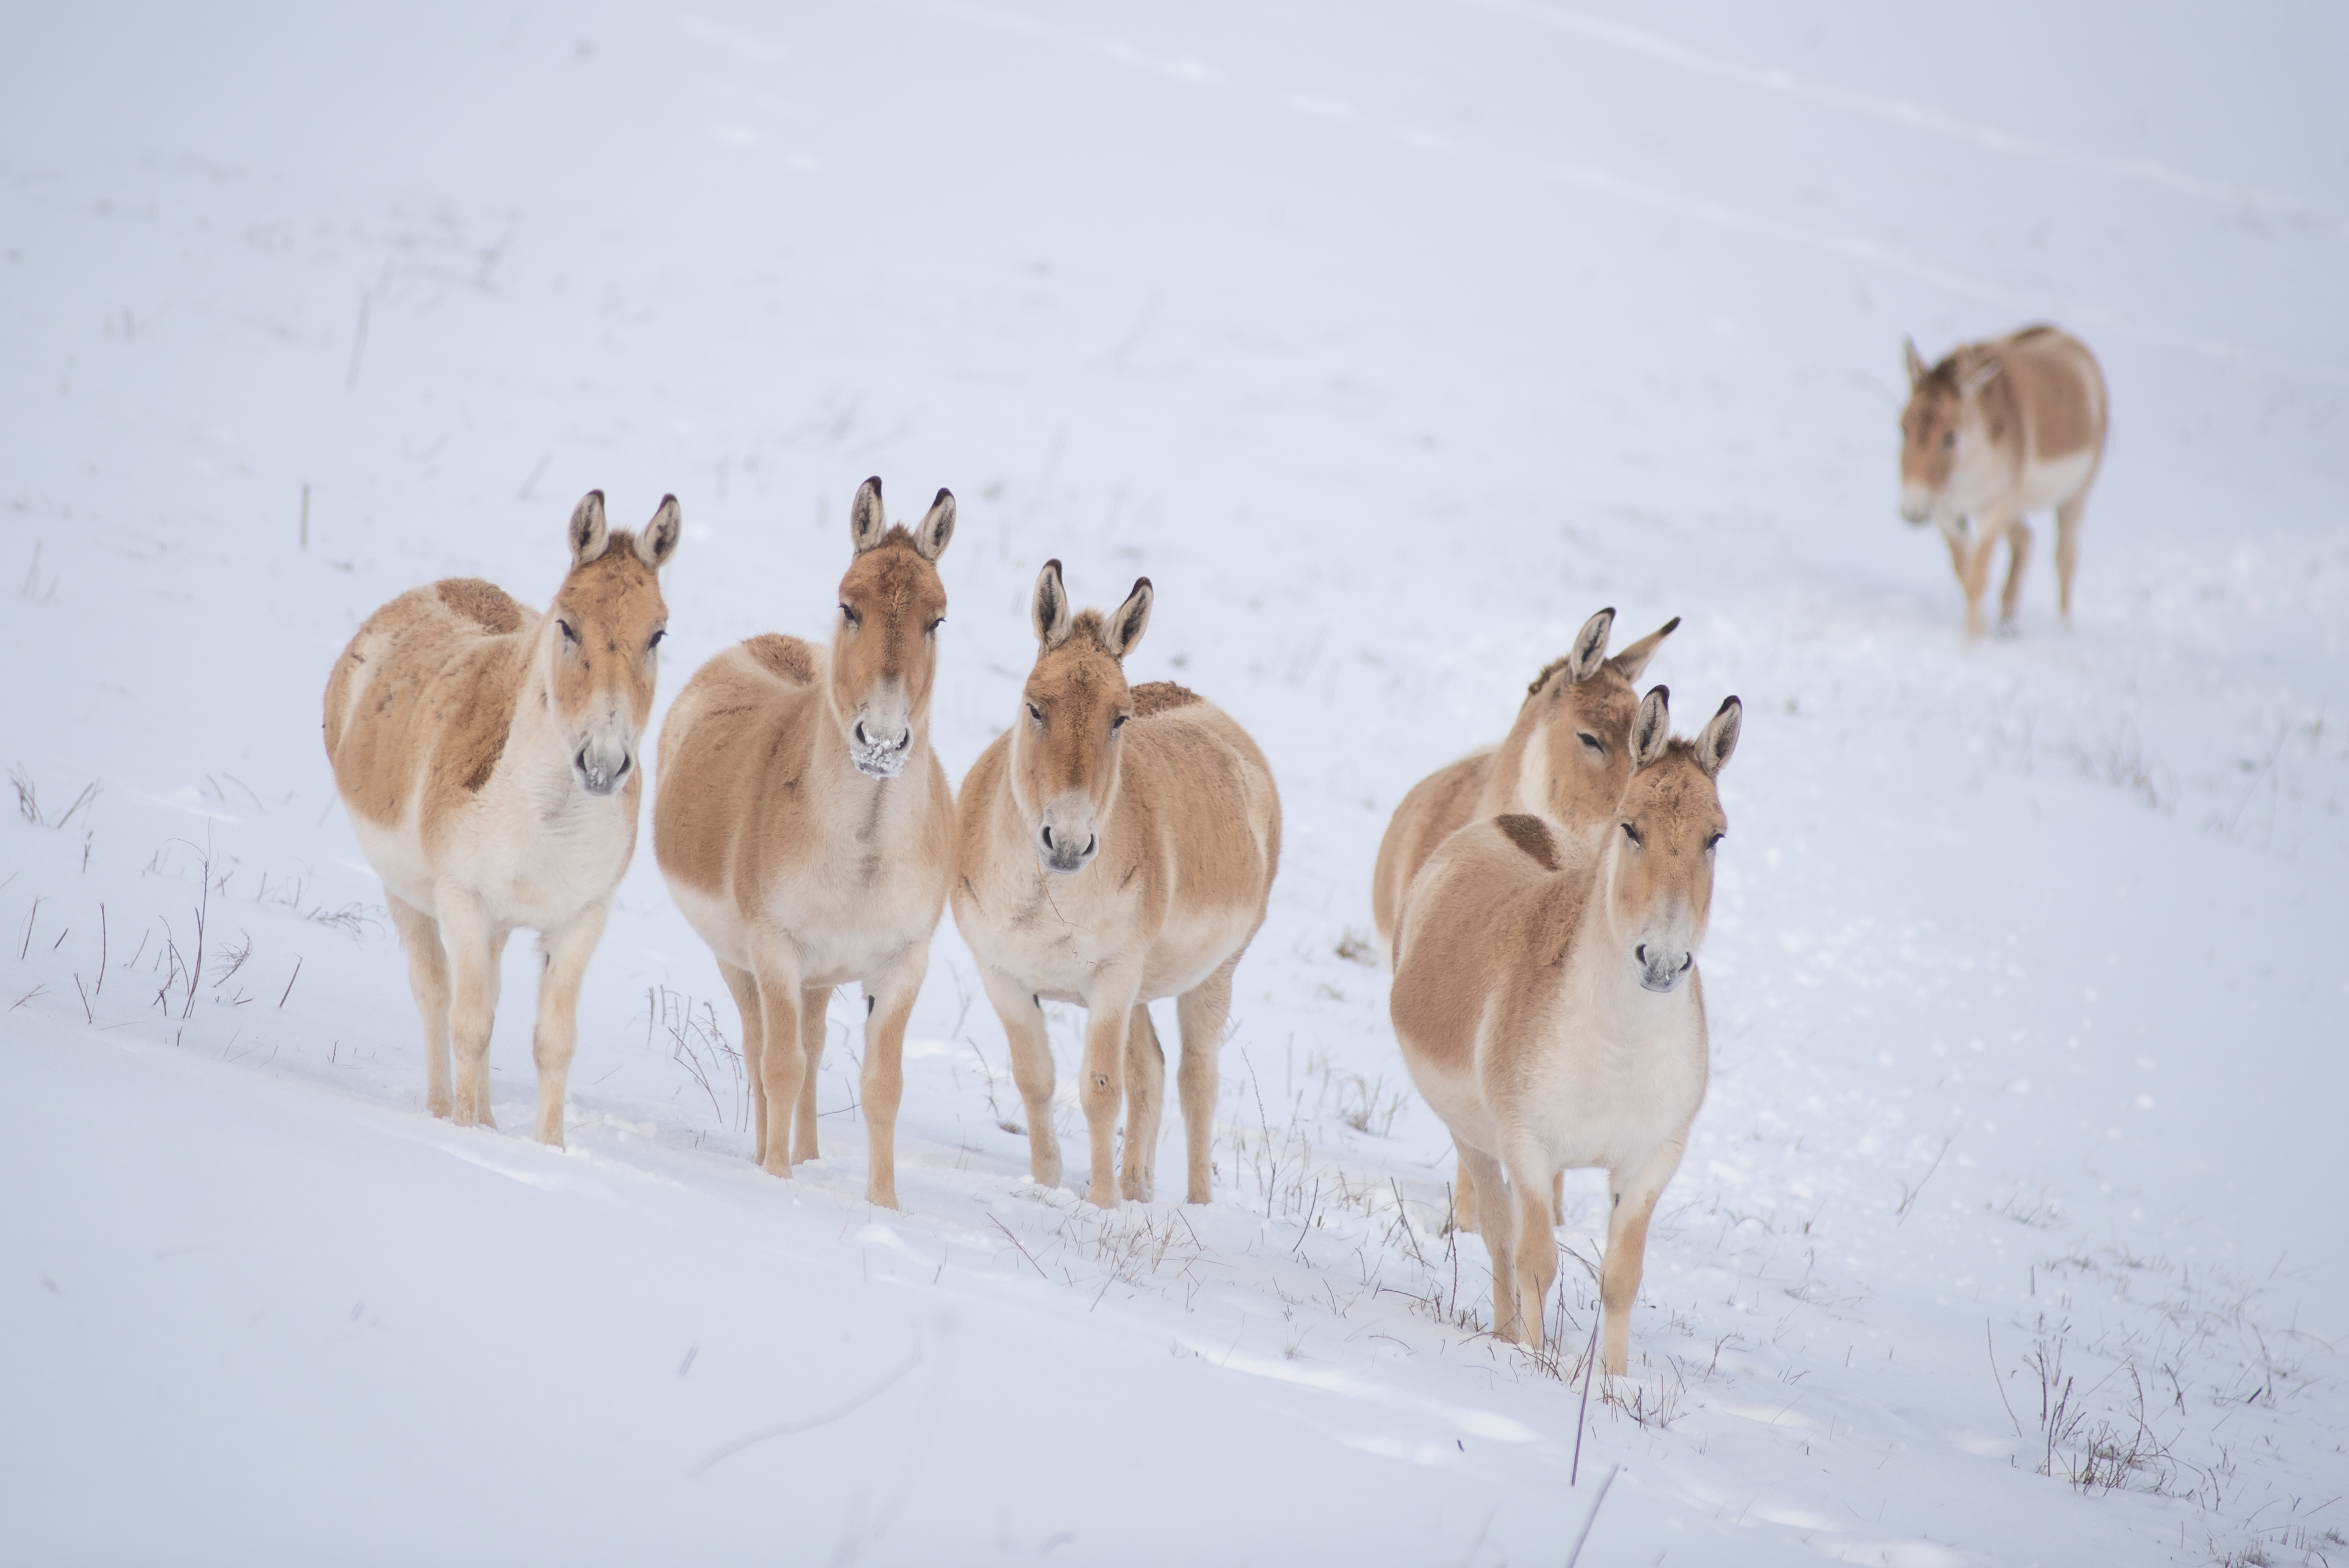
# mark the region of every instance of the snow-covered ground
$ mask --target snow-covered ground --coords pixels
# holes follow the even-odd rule
[[[2132,8],[1457,5],[752,6],[718,0],[675,16],[601,7],[19,8],[0,23],[1,737],[23,800],[0,844],[0,1556],[12,1561],[1565,1562],[1610,1475],[1583,1563],[2179,1563],[2349,1561],[2344,1368],[2349,937],[2349,18],[2310,4],[2158,16]],[[1183,679],[1239,717],[1275,763],[1288,830],[1271,917],[1242,967],[1216,1129],[1216,1202],[1095,1211],[1028,1182],[1003,1038],[948,922],[911,1037],[896,1213],[867,1210],[848,993],[822,1079],[826,1157],[788,1187],[750,1167],[733,1012],[643,852],[588,977],[565,1153],[529,1142],[528,944],[516,943],[494,1050],[498,1133],[430,1120],[406,974],[318,745],[324,676],[359,619],[416,583],[476,573],[544,603],[571,502],[596,486],[632,526],[669,490],[684,503],[664,692],[733,638],[827,627],[855,482],[878,471],[901,514],[944,483],[960,498],[936,737],[954,777],[1015,712],[1035,569],[1057,554],[1080,603],[1108,605],[1147,572],[1159,600],[1133,675]],[[1404,1080],[1365,940],[1377,837],[1413,779],[1504,729],[1527,678],[1605,603],[1628,635],[1686,617],[1653,665],[1691,722],[1733,691],[1747,703],[1706,967],[1716,1078],[1652,1243],[1629,1376],[1595,1390],[1573,1486],[1588,1275],[1567,1262],[1557,1364],[1493,1343],[1482,1245],[1444,1232],[1449,1141]],[[1944,551],[1894,514],[1901,335],[1928,352],[2043,317],[2091,342],[2114,389],[2112,454],[2089,509],[2077,624],[2057,621],[2045,528],[2017,641],[1967,647]],[[1578,1174],[1561,1243],[1596,1259],[1599,1179]]]

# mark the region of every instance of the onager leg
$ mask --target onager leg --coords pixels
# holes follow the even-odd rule
[[[2062,615],[2068,623],[2072,611],[2072,589],[2079,554],[2079,534],[2087,492],[2085,487],[2058,504],[2056,511],[2055,562],[2058,573],[2059,604]]]
[[[1165,1058],[1146,1004],[1138,1002],[1130,1014],[1125,1049],[1126,1134],[1121,1166],[1121,1191],[1123,1199],[1147,1202],[1154,1197],[1155,1154],[1164,1096]]]
[[[792,1149],[792,1163],[802,1163],[818,1158],[817,1124],[817,1078],[828,1037],[828,1008],[836,986],[806,986],[802,989],[799,1015],[799,1035],[803,1060],[803,1068],[796,1110],[796,1129]]]
[[[806,1072],[801,1029],[802,996],[798,954],[787,939],[755,929],[749,942],[761,1011],[761,1046],[760,1071],[768,1109],[768,1137],[762,1141],[761,1165],[770,1174],[791,1177],[791,1124]]]
[[[895,1179],[895,1126],[902,1098],[904,1036],[926,969],[928,952],[926,943],[916,943],[881,973],[864,982],[868,1004],[861,1092],[870,1157],[866,1199],[874,1205],[898,1208]]]
[[[1476,1211],[1482,1222],[1479,1233],[1487,1248],[1493,1269],[1493,1333],[1497,1339],[1514,1342],[1521,1337],[1516,1320],[1517,1298],[1515,1251],[1516,1214],[1507,1200],[1501,1162],[1484,1151],[1461,1144],[1457,1146],[1459,1162],[1481,1195]]]
[[[1609,1376],[1621,1375],[1627,1368],[1630,1318],[1642,1276],[1647,1234],[1654,1206],[1681,1160],[1684,1143],[1677,1139],[1654,1151],[1634,1167],[1609,1172],[1610,1212],[1600,1280],[1603,1326],[1600,1370]]]
[[[1132,1011],[1136,1004],[1134,979],[1096,971],[1096,990],[1088,997],[1086,1038],[1078,1094],[1087,1120],[1091,1147],[1091,1178],[1086,1197],[1099,1208],[1114,1210],[1119,1202],[1114,1166],[1116,1124],[1119,1112],[1123,1109],[1123,1061]]]
[[[718,965],[738,1008],[741,1031],[741,1054],[751,1093],[754,1113],[753,1161],[763,1163],[768,1124],[768,1110],[761,1071],[761,1013],[756,980],[749,971],[719,959]]]
[[[535,1134],[539,1141],[561,1148],[564,1144],[564,1117],[569,1067],[575,1052],[577,999],[586,966],[602,934],[608,911],[608,900],[589,904],[564,927],[541,935],[544,960],[533,1039],[533,1056],[537,1070],[538,1102]]]
[[[492,931],[480,908],[468,894],[451,890],[438,899],[438,915],[453,981],[450,1022],[455,1054],[455,1087],[453,1118],[458,1126],[494,1126],[488,1085],[488,1054],[500,980],[500,961],[507,933]]]
[[[1476,1191],[1466,1162],[1462,1160],[1456,1161],[1454,1200],[1454,1228],[1468,1231],[1476,1231]],[[1552,1227],[1563,1223],[1563,1185],[1565,1171],[1561,1169],[1552,1180]]]
[[[1997,634],[2004,638],[2017,634],[2015,619],[2033,537],[2033,531],[2024,519],[2018,515],[2009,523],[2006,532],[2010,556],[2009,569],[2001,597],[2001,618]]]
[[[1986,629],[1982,607],[1995,546],[2006,531],[2007,521],[2002,517],[1992,520],[1977,520],[1978,527],[1965,547],[1965,559],[1961,576],[1967,603],[1967,636],[1979,638]]]
[[[1204,1204],[1212,1201],[1211,1150],[1215,1115],[1220,1088],[1220,1049],[1228,1018],[1232,980],[1239,955],[1236,954],[1202,983],[1178,998],[1177,1007],[1183,1053],[1178,1075],[1186,1142],[1187,1202]]]
[[[1040,1186],[1058,1186],[1062,1177],[1062,1161],[1051,1115],[1056,1072],[1040,1002],[1010,975],[980,959],[978,967],[982,984],[1005,1029],[1010,1051],[1013,1076],[1025,1107],[1030,1147],[1030,1176]]]
[[[386,900],[409,960],[411,986],[423,1024],[428,1077],[428,1110],[435,1118],[449,1118],[451,1110],[450,1053],[450,985],[437,921],[387,892]]]
[[[1557,1173],[1545,1171],[1546,1162],[1521,1151],[1510,1164],[1510,1187],[1516,1211],[1516,1284],[1515,1313],[1521,1341],[1536,1351],[1541,1348],[1546,1337],[1545,1302],[1557,1274],[1557,1249],[1553,1229],[1553,1190]]]

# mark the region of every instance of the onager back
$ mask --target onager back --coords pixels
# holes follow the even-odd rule
[[[826,1038],[826,1007],[836,985],[858,982],[867,1001],[861,1099],[869,1141],[868,1202],[895,1208],[894,1127],[902,1094],[902,1047],[954,864],[955,816],[947,780],[929,745],[928,717],[947,599],[935,563],[952,536],[957,508],[944,489],[916,530],[885,526],[880,480],[867,479],[852,502],[853,560],[839,587],[839,614],[829,651],[789,636],[759,635],[709,660],[678,695],[661,732],[655,851],[677,903],[711,948],[740,1011],[756,1115],[754,1157],[777,1177],[817,1155],[816,1077]]]
[[[1040,572],[1032,607],[1040,652],[1025,686],[1022,711],[975,763],[961,788],[958,870],[952,893],[955,915],[1010,1043],[1015,1078],[1026,1107],[1033,1179],[1056,1185],[1062,1167],[1051,1119],[1054,1074],[1040,999],[1082,1004],[1089,1012],[1080,1094],[1091,1137],[1090,1201],[1102,1207],[1151,1199],[1165,1068],[1146,1004],[1175,995],[1183,1045],[1179,1078],[1187,1149],[1188,1202],[1210,1201],[1209,1145],[1218,1086],[1217,1057],[1237,964],[1263,920],[1278,860],[1280,822],[1278,791],[1261,752],[1239,726],[1206,699],[1168,682],[1128,687],[1121,664],[1146,629],[1154,592],[1143,577],[1114,614],[1071,614],[1058,560]],[[1122,1101],[1128,1112],[1122,1181],[1112,1172],[1115,1120]]]
[[[1493,1258],[1495,1335],[1540,1347],[1544,1303],[1557,1270],[1552,1191],[1565,1168],[1605,1167],[1612,1200],[1601,1273],[1604,1371],[1622,1372],[1651,1215],[1682,1156],[1708,1079],[1708,1046],[1701,981],[1694,963],[1708,921],[1715,847],[1726,830],[1714,780],[1736,745],[1743,707],[1731,696],[1693,742],[1669,739],[1668,692],[1659,686],[1642,701],[1631,734],[1635,769],[1598,851],[1564,841],[1539,817],[1513,813],[1475,823],[1446,841],[1415,882],[1399,934],[1390,1012],[1413,1080],[1447,1125],[1481,1194],[1477,1225]]]
[[[1372,914],[1381,946],[1392,965],[1392,938],[1408,887],[1430,854],[1452,833],[1471,821],[1514,811],[1536,815],[1595,847],[1631,769],[1626,743],[1639,702],[1636,684],[1660,644],[1679,626],[1677,616],[1610,659],[1605,654],[1616,612],[1609,606],[1588,618],[1575,639],[1571,652],[1544,666],[1530,685],[1515,722],[1502,743],[1460,758],[1416,784],[1399,805],[1381,841],[1373,872]]]
[[[2100,368],[2085,344],[2052,326],[2035,325],[1991,342],[1961,346],[1929,369],[1910,341],[1903,346],[1911,394],[1902,416],[1901,513],[1912,524],[1932,521],[1942,533],[1967,600],[1967,634],[1979,636],[1983,629],[1982,606],[1995,544],[2004,537],[2011,562],[2001,598],[2000,635],[2012,635],[2032,537],[2024,514],[2050,507],[2054,510],[2060,609],[2068,622],[2085,500],[2100,467],[2107,433],[2108,397]]]
[[[338,659],[325,692],[325,744],[357,838],[385,884],[388,905],[402,939],[427,1040],[428,1104],[434,1116],[450,1115],[450,1037],[458,1057],[453,1113],[459,1125],[492,1124],[486,1065],[503,945],[513,928],[537,929],[545,957],[533,1048],[538,1070],[537,1139],[560,1147],[567,1070],[575,1047],[577,992],[635,844],[640,793],[639,742],[652,703],[667,612],[656,573],[674,554],[681,527],[676,498],[666,496],[641,536],[607,529],[601,491],[581,500],[566,528],[573,566],[543,617],[482,580],[449,580],[407,593],[370,616]]]

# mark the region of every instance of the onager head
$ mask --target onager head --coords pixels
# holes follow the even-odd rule
[[[1729,696],[1693,742],[1669,738],[1668,689],[1659,685],[1640,703],[1630,738],[1635,770],[1618,807],[1618,833],[1606,852],[1607,915],[1611,935],[1646,989],[1660,993],[1674,992],[1690,974],[1706,930],[1713,879],[1714,850],[1727,830],[1714,780],[1734,749],[1743,714],[1739,698]]]
[[[1137,645],[1148,624],[1154,593],[1148,577],[1138,578],[1125,602],[1107,617],[1093,610],[1072,615],[1059,560],[1051,560],[1039,574],[1033,603],[1033,621],[1041,649],[1023,691],[1024,711],[1013,728],[1009,773],[1012,799],[1031,828],[1039,858],[1047,871],[1068,875],[1088,865],[1099,849],[1099,829],[1112,807],[1120,779],[1121,732],[1133,709],[1121,659]]]
[[[1529,686],[1525,706],[1537,708],[1537,730],[1522,762],[1522,795],[1548,817],[1578,831],[1591,831],[1607,820],[1632,772],[1629,740],[1639,703],[1635,684],[1659,645],[1680,624],[1678,616],[1610,659],[1605,655],[1615,612],[1610,606],[1591,616],[1577,635],[1571,652],[1546,667]]]
[[[1952,480],[1989,458],[1990,432],[1986,432],[1978,394],[1999,374],[1999,361],[1990,358],[1962,372],[1954,355],[1928,368],[1910,340],[1904,339],[1904,355],[1911,392],[1901,418],[1901,515],[1912,524],[1923,524],[1951,502]]]
[[[595,490],[578,502],[565,531],[574,562],[546,618],[545,640],[554,723],[570,755],[574,775],[588,794],[606,798],[630,781],[639,742],[652,705],[657,670],[657,648],[666,631],[667,609],[656,573],[674,554],[682,530],[677,498],[666,495],[641,534],[607,530],[603,492]]]
[[[897,778],[913,752],[916,726],[925,720],[936,670],[936,633],[945,617],[947,600],[935,564],[955,531],[956,503],[951,492],[941,488],[917,530],[886,525],[879,478],[865,480],[852,503],[852,534],[856,554],[839,588],[840,618],[833,641],[829,703],[855,769],[871,779]]]

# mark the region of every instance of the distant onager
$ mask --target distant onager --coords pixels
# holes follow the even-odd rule
[[[842,582],[830,649],[776,634],[754,637],[704,664],[676,700],[661,731],[655,851],[677,904],[711,948],[740,1011],[755,1110],[754,1158],[777,1177],[817,1155],[816,1077],[826,1040],[828,1002],[838,985],[859,982],[866,998],[861,1100],[870,1154],[867,1201],[895,1208],[894,1130],[903,1088],[902,1047],[954,865],[955,820],[949,783],[929,744],[928,720],[947,600],[935,563],[952,536],[957,507],[945,489],[916,530],[886,526],[879,479],[867,479],[852,502],[853,559]]]
[[[356,835],[385,885],[387,903],[404,945],[426,1038],[429,1108],[434,1116],[451,1115],[450,1050],[453,1034],[457,1071],[452,1111],[459,1125],[492,1125],[487,1055],[505,941],[516,927],[539,931],[544,957],[533,1050],[538,1070],[537,1139],[561,1146],[567,1072],[575,1047],[577,992],[636,841],[641,780],[638,744],[651,707],[667,611],[656,576],[678,546],[681,523],[675,497],[665,497],[641,536],[607,529],[601,491],[581,500],[566,528],[573,565],[543,617],[483,580],[447,580],[405,593],[371,615],[336,662],[325,697],[325,744]]]
[[[1084,1006],[1088,1015],[1079,1095],[1091,1138],[1090,1202],[1104,1208],[1151,1198],[1165,1068],[1147,1003],[1174,995],[1183,1046],[1178,1077],[1187,1147],[1188,1202],[1211,1200],[1209,1150],[1219,1079],[1217,1060],[1237,964],[1264,919],[1281,847],[1278,797],[1265,757],[1240,726],[1209,701],[1169,682],[1129,687],[1121,666],[1149,623],[1154,590],[1143,577],[1112,614],[1071,612],[1057,559],[1039,573],[1031,612],[1040,651],[1011,727],[983,752],[961,785],[954,914],[1010,1043],[1014,1077],[1025,1105],[1033,1180],[1057,1185],[1062,1165],[1053,1123],[1054,1066],[1040,1002],[1046,998]],[[1128,1110],[1122,1174],[1112,1167],[1120,1103]]]
[[[2106,384],[2095,357],[2080,341],[2052,326],[2035,325],[1989,342],[1961,346],[1929,369],[1911,341],[1903,340],[1910,395],[1902,417],[1901,514],[1914,525],[1932,521],[1943,535],[1967,600],[1967,634],[1977,637],[1984,630],[1983,603],[1995,544],[2005,537],[2011,562],[2001,597],[2000,635],[2012,635],[2032,536],[2025,514],[2051,507],[2055,511],[2059,607],[2069,621],[2083,511],[2105,450],[2108,409]]]

